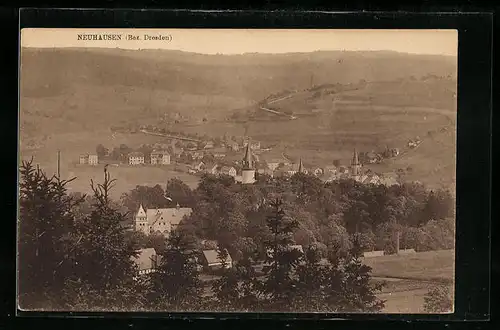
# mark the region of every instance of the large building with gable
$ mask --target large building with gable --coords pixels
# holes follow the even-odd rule
[[[182,208],[178,205],[174,208],[159,208],[145,209],[141,204],[135,218],[135,227],[136,231],[140,231],[148,235],[156,232],[165,236],[166,236],[173,230],[175,230],[184,217],[191,215],[193,209],[189,208]]]

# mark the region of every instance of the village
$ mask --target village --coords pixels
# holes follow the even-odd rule
[[[389,186],[399,183],[398,173],[377,173],[368,168],[364,168],[363,165],[378,164],[385,159],[397,157],[401,152],[399,148],[387,148],[380,152],[373,151],[363,152],[353,151],[352,161],[345,165],[341,164],[341,160],[333,160],[328,164],[321,166],[314,166],[307,164],[307,160],[300,158],[293,161],[283,153],[279,156],[271,156],[272,147],[263,147],[259,141],[252,140],[248,137],[233,138],[225,136],[216,140],[196,141],[184,141],[177,138],[170,139],[170,143],[157,143],[150,145],[142,145],[135,149],[122,145],[109,151],[103,145],[98,145],[95,153],[81,155],[77,166],[95,166],[100,164],[114,166],[146,167],[151,166],[160,166],[197,176],[204,174],[221,175],[227,175],[233,177],[237,182],[241,180],[241,160],[240,151],[246,148],[249,143],[257,175],[267,175],[271,177],[289,177],[300,171],[306,174],[311,174],[326,182],[342,179],[351,178],[361,183],[372,184],[383,184]],[[409,141],[406,149],[416,149],[422,141],[418,137]],[[143,129],[142,133],[162,136],[161,133],[147,131]],[[356,164],[356,171],[351,170]]]

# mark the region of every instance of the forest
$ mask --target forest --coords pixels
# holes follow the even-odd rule
[[[377,312],[385,305],[376,295],[382,286],[371,281],[370,268],[361,262],[362,252],[381,248],[390,253],[394,251],[393,232],[401,232],[401,246],[419,251],[454,248],[454,201],[448,191],[428,191],[423,185],[407,184],[392,187],[361,185],[353,181],[339,181],[326,184],[314,177],[299,173],[290,178],[271,178],[261,174],[254,185],[238,185],[231,177],[205,175],[194,191],[178,179],[169,179],[164,189],[159,185],[152,187],[138,186],[115,202],[108,196],[115,182],[105,168],[103,183],[90,182],[93,192],[90,196],[68,192],[67,185],[72,181],[48,176],[30,161],[24,161],[20,169],[19,270],[18,292],[20,309],[91,311],[252,311]],[[167,238],[154,234],[146,236],[127,229],[140,203],[146,208],[171,207],[177,204],[194,209]],[[220,258],[225,262],[228,252],[236,263],[234,267],[220,270],[216,281],[204,281],[198,269],[195,254],[207,240],[214,242]],[[137,269],[131,258],[143,247],[154,247],[162,258],[157,271],[146,277],[137,278]],[[304,255],[287,247],[297,243],[304,247]],[[255,264],[263,265],[257,272]]]

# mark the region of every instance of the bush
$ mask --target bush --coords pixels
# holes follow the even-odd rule
[[[446,286],[437,286],[429,290],[429,291],[424,298],[424,310],[428,313],[445,313],[453,311],[453,295],[451,286]]]

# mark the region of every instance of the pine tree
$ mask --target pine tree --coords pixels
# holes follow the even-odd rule
[[[220,244],[218,244],[217,251],[218,257],[221,263],[221,277],[216,280],[212,283],[212,291],[214,294],[217,308],[223,311],[233,311],[238,310],[240,304],[239,281],[238,275],[234,268],[229,264],[229,255],[227,249]]]
[[[328,296],[327,300],[328,310],[338,312],[379,312],[384,306],[384,301],[377,298],[375,293],[381,290],[383,284],[371,284],[371,267],[362,264],[360,257],[362,252],[358,241],[354,241],[348,257],[337,261],[337,263],[330,266],[328,273],[326,292]]]
[[[142,288],[135,278],[137,270],[132,258],[137,256],[137,247],[134,242],[127,239],[122,223],[126,218],[126,214],[122,214],[113,207],[109,194],[115,182],[105,168],[104,183],[95,185],[91,180],[91,185],[94,195],[94,202],[91,212],[75,223],[75,230],[73,234],[74,246],[69,257],[73,268],[73,273],[67,280],[67,296],[78,297],[82,299],[70,299],[66,302],[73,309],[104,310],[128,310],[142,308],[143,303],[142,296]]]
[[[305,263],[299,265],[296,270],[297,274],[297,291],[293,301],[293,310],[301,312],[312,312],[325,311],[328,309],[325,307],[326,301],[324,288],[325,288],[327,280],[331,280],[328,276],[328,267],[321,264],[321,254],[313,245],[305,251]]]
[[[18,259],[19,271],[18,288],[20,308],[25,309],[62,308],[61,298],[66,277],[72,271],[71,265],[64,261],[67,250],[69,234],[72,227],[73,217],[72,209],[83,201],[83,197],[68,197],[66,185],[73,180],[62,180],[55,176],[49,178],[43,171],[33,166],[33,160],[22,162],[20,170],[20,209],[18,226]]]
[[[201,308],[200,304],[203,288],[199,276],[198,264],[196,248],[193,239],[180,230],[176,230],[171,232],[167,240],[166,248],[164,252],[160,254],[160,258],[159,266],[156,272],[152,274],[151,279],[152,288],[148,299],[152,305],[151,308],[166,311],[186,311],[195,310]]]
[[[296,280],[294,277],[294,271],[298,264],[301,258],[299,250],[290,248],[293,243],[293,234],[298,226],[298,222],[288,217],[283,209],[283,200],[277,199],[270,203],[271,210],[270,214],[267,218],[267,224],[271,233],[271,238],[264,241],[264,247],[267,252],[263,269],[265,277],[261,290],[268,300],[268,309],[283,311],[284,306],[289,306],[288,303],[294,295],[296,286]]]

